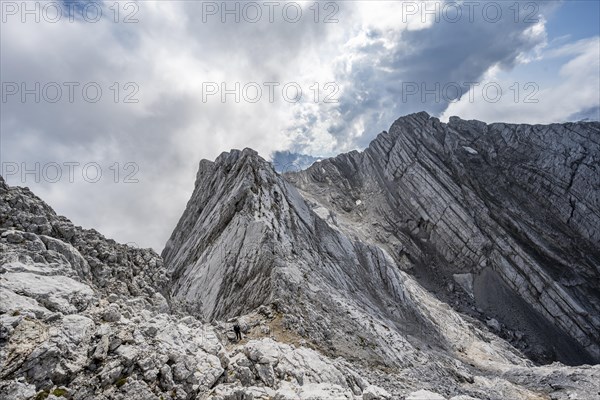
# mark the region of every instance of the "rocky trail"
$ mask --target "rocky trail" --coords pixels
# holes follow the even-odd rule
[[[592,122],[540,125],[489,124],[452,118],[447,125],[423,112],[400,118],[366,148],[315,163],[306,170],[280,174],[251,148],[223,153],[214,161],[201,160],[193,193],[162,254],[117,243],[95,231],[74,226],[26,188],[8,186],[0,176],[0,399],[78,399],[347,400],[600,399],[600,123]],[[237,342],[232,328],[237,318],[243,339]]]

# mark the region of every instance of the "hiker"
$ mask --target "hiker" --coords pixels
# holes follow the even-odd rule
[[[241,331],[241,330],[238,319],[234,323],[233,329],[235,333],[236,339],[238,341],[242,340]]]

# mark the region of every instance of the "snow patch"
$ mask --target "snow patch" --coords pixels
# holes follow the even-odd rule
[[[470,147],[466,146],[462,146],[465,151],[466,151],[470,154],[475,155],[479,153],[474,149]]]

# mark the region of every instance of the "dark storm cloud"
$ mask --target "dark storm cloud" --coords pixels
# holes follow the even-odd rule
[[[122,23],[123,11],[117,24],[112,19],[111,2],[102,3],[106,18],[94,24],[79,18],[72,22],[23,24],[14,19],[2,24],[2,82],[61,82],[98,83],[104,91],[101,101],[91,103],[81,100],[56,102],[10,101],[2,104],[2,160],[18,162],[99,162],[107,178],[99,182],[24,182],[13,176],[9,183],[26,185],[75,222],[100,231],[123,242],[134,242],[160,250],[189,198],[200,158],[214,159],[220,152],[235,148],[253,147],[266,157],[277,150],[327,155],[367,145],[370,139],[400,115],[423,109],[437,115],[446,109],[447,102],[423,101],[417,96],[402,100],[402,81],[429,84],[478,80],[494,64],[510,69],[522,55],[532,51],[544,41],[544,36],[527,31],[533,24],[506,18],[495,24],[483,20],[422,24],[412,16],[407,24],[388,10],[399,10],[400,2],[341,2],[336,17],[339,23],[321,24],[325,9],[320,12],[320,23],[315,23],[309,3],[304,4],[304,17],[297,22],[286,21],[279,12],[272,23],[264,16],[258,23],[236,22],[230,17],[222,24],[220,15],[203,17],[203,3],[186,1],[164,2],[137,2],[136,23]],[[202,82],[269,82],[313,84],[335,81],[342,90],[338,94],[339,103],[289,102],[221,102],[219,95],[202,102]],[[135,162],[139,183],[123,184],[124,163]],[[137,103],[123,103],[124,85],[131,82],[138,86]],[[119,182],[115,184],[110,168],[117,161],[121,167]],[[115,103],[110,86],[119,83],[119,101]],[[309,156],[291,162],[312,162]]]
[[[483,14],[484,2],[473,13],[473,20],[466,14],[456,22],[449,22],[449,18],[442,18],[425,29],[412,30],[384,31],[374,27],[368,32],[366,44],[356,47],[357,56],[349,65],[349,71],[340,72],[337,76],[340,82],[349,82],[340,100],[338,108],[341,118],[328,131],[340,142],[352,141],[345,147],[364,147],[379,132],[386,129],[398,116],[423,110],[438,116],[447,108],[450,101],[470,90],[467,82],[476,82],[494,65],[508,70],[515,65],[519,57],[533,51],[544,42],[546,36],[533,33],[532,28],[539,16],[520,15],[515,21],[513,2],[491,2],[501,8],[503,17],[494,22],[496,16],[491,10]],[[359,119],[364,130],[359,137],[344,137],[354,130]],[[438,99],[432,94],[425,95],[422,89],[433,90],[441,94]],[[384,46],[386,36],[396,44],[391,49]],[[539,14],[549,7],[540,2]],[[442,89],[448,84],[446,91],[436,90],[436,83]],[[403,18],[399,14],[398,21]]]

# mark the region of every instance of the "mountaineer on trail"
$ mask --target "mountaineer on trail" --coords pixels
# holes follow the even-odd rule
[[[238,341],[242,340],[241,331],[240,324],[239,326],[239,321],[236,319],[234,322],[233,328],[236,338],[237,342]]]

